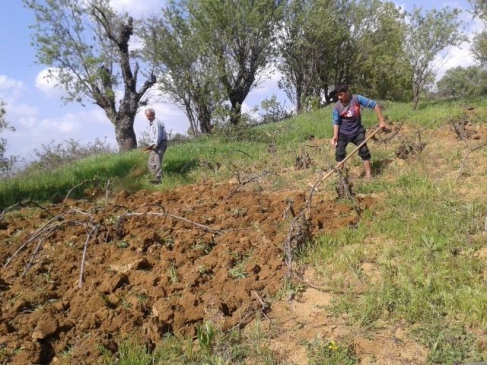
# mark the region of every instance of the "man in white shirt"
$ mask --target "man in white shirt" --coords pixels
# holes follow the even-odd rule
[[[150,124],[149,135],[150,140],[148,164],[149,171],[153,174],[155,178],[149,181],[154,184],[160,184],[162,179],[162,165],[163,157],[168,145],[167,136],[164,124],[159,119],[155,118],[155,112],[153,108],[147,108],[144,113]]]

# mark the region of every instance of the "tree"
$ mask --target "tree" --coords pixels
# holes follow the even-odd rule
[[[279,85],[297,106],[297,111],[301,112],[303,100],[319,100],[324,96],[327,103],[332,100],[331,90],[338,82],[346,82],[354,85],[354,91],[366,90],[367,95],[387,99],[405,99],[404,86],[408,82],[407,75],[411,73],[409,64],[403,50],[404,26],[404,17],[396,8],[393,3],[371,0],[354,1],[350,0],[292,0],[287,10],[281,34],[280,47],[280,59],[277,66],[283,75]]]
[[[130,50],[129,44],[134,32],[134,19],[127,14],[116,13],[111,7],[109,0],[23,0],[25,5],[35,12],[36,22],[32,27],[34,31],[32,36],[39,63],[49,66],[49,78],[56,81],[67,92],[67,96],[63,98],[66,102],[91,100],[102,109],[115,128],[116,140],[121,151],[128,150],[136,147],[137,143],[133,125],[138,108],[145,103],[142,99],[147,90],[155,84],[156,79],[152,71],[148,71],[141,87],[137,90],[138,77],[142,72],[137,61],[137,53]],[[117,101],[117,94],[121,90],[121,99]]]
[[[486,95],[487,93],[487,74],[486,70],[478,66],[472,66],[465,68],[459,67],[448,69],[443,77],[437,82],[438,92],[441,95],[459,97],[470,97]]]
[[[292,0],[286,9],[283,23],[280,33],[279,60],[277,66],[282,75],[279,86],[296,106],[296,113],[303,112],[304,102],[309,98],[320,98],[322,89],[327,90],[327,84],[332,82],[331,77],[323,74],[326,70],[338,70],[334,62],[335,50],[340,49],[340,45],[344,45],[349,36],[346,27],[342,27],[334,15],[333,1],[321,0]]]
[[[471,45],[471,52],[474,58],[481,67],[487,70],[487,30],[485,29],[475,35]],[[474,17],[481,19],[484,23],[484,25],[487,25],[487,2],[478,0],[469,0],[469,2],[472,6],[472,12]]]
[[[468,0],[472,7],[473,11],[473,15],[485,21],[487,21],[487,2],[484,1],[486,0]]]
[[[5,155],[7,147],[7,141],[3,136],[0,140],[0,169],[3,173],[7,172],[8,177],[9,172],[12,168],[12,165],[17,161],[18,157],[14,156],[6,157]],[[5,118],[6,111],[4,102],[0,99],[0,134],[4,130],[8,130],[15,131],[15,128],[8,123]]]
[[[487,70],[487,31],[483,30],[475,35],[472,42],[471,47],[471,52],[474,58],[479,65]]]
[[[403,46],[405,30],[404,14],[398,10],[394,3],[377,0],[363,0],[358,4],[356,12],[361,16],[354,23],[353,28],[361,31],[353,37],[358,39],[355,52],[358,56],[357,63],[353,68],[355,72],[353,80],[357,92],[362,92],[371,97],[384,100],[406,100],[412,95],[409,87],[412,70]]]
[[[242,105],[250,91],[258,85],[262,78],[267,67],[274,56],[275,52],[274,48],[277,30],[286,1],[266,0],[188,0],[188,14],[191,19],[193,28],[200,40],[200,44],[206,48],[206,53],[211,59],[217,69],[218,80],[221,84],[230,104],[231,110],[230,122],[235,125],[240,122]]]
[[[196,31],[192,26],[190,17],[185,16],[187,10],[184,4],[171,0],[162,11],[162,17],[149,18],[145,23],[141,36],[146,51],[143,55],[157,66],[158,72],[158,85],[164,96],[183,109],[189,121],[192,134],[196,136],[199,132],[210,133],[213,127],[212,122],[212,116],[215,109],[221,105],[222,99],[221,87],[214,63],[205,46],[200,40]]]
[[[421,8],[414,8],[412,13],[408,14],[409,20],[407,26],[405,44],[405,49],[409,57],[409,61],[413,69],[412,87],[413,95],[413,109],[417,109],[419,101],[420,93],[427,84],[433,81],[437,71],[442,65],[442,57],[437,60],[441,52],[450,46],[456,46],[466,39],[459,29],[463,22],[456,20],[460,10],[456,9],[451,10],[447,7],[439,11],[434,9],[423,14]]]

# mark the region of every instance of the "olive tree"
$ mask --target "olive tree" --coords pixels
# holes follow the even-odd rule
[[[185,4],[179,1],[169,1],[160,16],[149,17],[142,28],[141,37],[145,50],[144,57],[156,66],[158,82],[158,86],[164,98],[172,102],[184,111],[189,121],[192,134],[210,133],[213,127],[212,118],[214,110],[220,106],[224,97],[214,61],[205,44],[201,42],[198,33],[192,25],[191,18],[185,16],[187,8]]]
[[[286,10],[280,40],[280,55],[278,67],[283,76],[279,84],[296,106],[297,111],[301,112],[304,100],[324,97],[327,103],[332,100],[331,90],[336,83],[343,82],[353,84],[356,91],[364,91],[370,96],[393,99],[405,99],[404,87],[410,68],[402,48],[404,36],[404,17],[397,9],[393,3],[376,0],[292,0]]]
[[[409,19],[406,30],[405,47],[409,60],[413,70],[412,84],[413,98],[413,109],[417,109],[421,92],[427,84],[433,82],[437,72],[442,65],[442,58],[440,53],[450,46],[456,46],[466,39],[460,28],[463,23],[457,19],[460,10],[446,7],[440,11],[435,9],[423,13],[422,8],[414,8],[412,13],[408,14]]]
[[[277,67],[282,76],[279,82],[279,87],[284,90],[289,99],[295,104],[297,113],[302,113],[306,100],[319,98],[322,90],[327,91],[329,84],[333,85],[337,78],[332,75],[341,75],[347,68],[348,62],[340,63],[336,62],[340,50],[347,47],[350,36],[347,28],[340,25],[338,17],[334,16],[335,12],[334,2],[327,0],[291,0],[286,10],[284,19],[279,38],[279,56]]]
[[[280,0],[188,0],[187,13],[191,20],[191,25],[198,36],[202,51],[210,57],[216,69],[218,81],[230,105],[231,111],[230,120],[233,125],[239,124],[241,117],[241,107],[247,96],[252,89],[258,86],[275,54],[275,41],[278,28],[286,1]]]
[[[157,81],[151,69],[145,70],[145,74],[139,65],[137,52],[131,49],[131,40],[134,35],[135,21],[130,15],[116,12],[110,5],[110,0],[23,0],[25,5],[35,13],[36,21],[32,28],[33,45],[37,53],[38,62],[49,67],[48,77],[65,90],[67,95],[62,98],[67,102],[76,101],[82,103],[87,100],[92,101],[102,109],[115,128],[116,139],[120,150],[128,150],[136,147],[137,143],[133,126],[138,107],[144,103],[143,96]],[[141,74],[146,79],[137,89]]]

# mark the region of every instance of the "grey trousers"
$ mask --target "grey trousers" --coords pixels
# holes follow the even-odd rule
[[[148,166],[149,170],[154,176],[156,180],[160,180],[162,179],[162,175],[163,157],[167,148],[167,142],[162,142],[158,149],[150,152],[148,160]]]

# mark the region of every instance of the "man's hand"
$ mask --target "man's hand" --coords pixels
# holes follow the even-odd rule
[[[330,141],[331,144],[336,147],[338,142],[338,136],[334,136]]]

